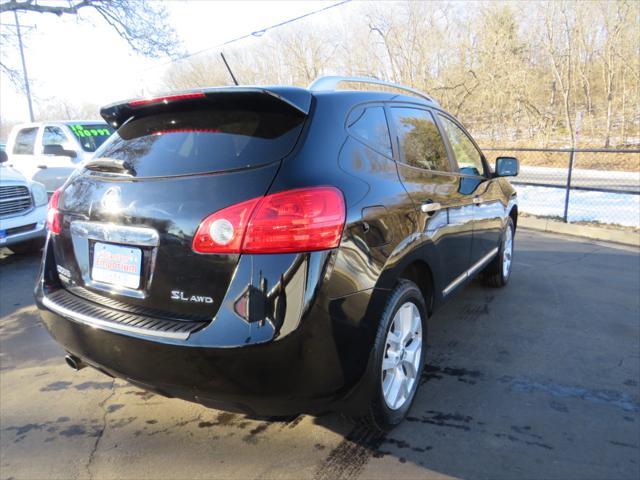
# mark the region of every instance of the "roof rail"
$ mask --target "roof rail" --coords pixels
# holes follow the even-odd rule
[[[318,78],[311,83],[308,88],[311,91],[317,92],[328,91],[335,91],[340,83],[346,82],[371,84],[389,87],[408,92],[413,95],[427,100],[435,104],[439,103],[428,95],[418,90],[402,85],[387,81],[369,77],[357,77],[335,76],[325,76]]]

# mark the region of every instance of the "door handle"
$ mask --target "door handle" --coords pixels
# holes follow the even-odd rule
[[[441,209],[442,208],[440,203],[429,201],[427,201],[421,205],[421,211],[424,213],[430,213],[435,212]]]
[[[476,205],[478,205],[482,203],[481,197],[480,196],[477,196],[473,197],[473,203]]]
[[[42,169],[46,169],[49,168],[45,165],[38,165],[37,168]]]

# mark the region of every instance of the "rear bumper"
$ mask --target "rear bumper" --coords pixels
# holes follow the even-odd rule
[[[77,323],[43,309],[41,315],[43,323],[57,342],[90,365],[110,375],[124,379],[147,390],[232,411],[243,411],[259,415],[285,415],[320,409],[332,400],[331,390],[335,390],[336,375],[330,371],[319,373],[300,356],[303,345],[300,341],[280,342],[239,348],[223,349],[172,345],[115,333]]]
[[[247,343],[239,345],[233,340],[241,327],[230,322],[231,313],[223,306],[210,324],[184,339],[154,337],[131,331],[119,331],[81,321],[59,310],[54,311],[44,298],[52,298],[59,287],[50,285],[51,267],[46,265],[50,249],[45,247],[45,257],[35,293],[36,302],[41,311],[42,321],[52,336],[66,350],[99,370],[154,392],[232,411],[243,411],[258,415],[284,415],[319,412],[328,408],[357,408],[352,400],[368,361],[370,345],[367,323],[364,319],[371,292],[365,291],[340,298],[328,299],[320,282],[313,286],[314,296],[305,295],[306,288],[292,287],[301,300],[294,302],[292,292],[288,298],[284,318],[275,335],[272,321],[250,323],[243,334]],[[287,314],[295,303],[302,305],[298,318],[287,318]],[[304,282],[309,283],[309,275],[300,277]],[[303,297],[309,297],[307,304],[302,301]]]

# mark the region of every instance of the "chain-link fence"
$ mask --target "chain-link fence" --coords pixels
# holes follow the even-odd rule
[[[520,211],[527,214],[561,219],[566,222],[580,222],[598,224],[609,224],[640,229],[640,150],[583,149],[483,148],[488,160],[493,164],[498,156],[516,156],[520,161],[520,174],[511,180],[518,192]]]

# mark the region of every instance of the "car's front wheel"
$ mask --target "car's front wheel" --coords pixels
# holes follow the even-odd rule
[[[367,373],[370,387],[367,410],[358,420],[370,428],[385,431],[397,426],[406,416],[413,402],[423,370],[426,345],[426,305],[420,289],[411,281],[401,280],[389,297],[381,316]]]
[[[511,271],[513,263],[514,241],[514,236],[515,230],[513,220],[509,217],[502,236],[500,248],[498,254],[486,268],[483,273],[485,281],[489,286],[496,287],[502,287],[507,284],[511,275]]]

